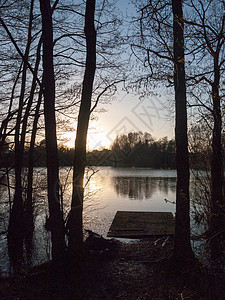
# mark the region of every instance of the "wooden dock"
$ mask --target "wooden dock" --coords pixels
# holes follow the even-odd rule
[[[117,211],[109,230],[107,236],[110,237],[138,238],[144,237],[155,236],[161,236],[174,235],[175,229],[175,220],[173,214],[170,212],[145,212],[123,211]]]

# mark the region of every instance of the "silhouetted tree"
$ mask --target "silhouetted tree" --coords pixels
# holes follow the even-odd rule
[[[75,145],[74,160],[73,187],[71,209],[69,214],[68,223],[67,222],[69,244],[68,245],[71,258],[77,257],[78,254],[82,247],[83,239],[83,223],[82,219],[83,209],[83,203],[84,189],[83,184],[86,161],[86,146],[88,127],[91,110],[91,102],[93,89],[93,85],[96,67],[96,34],[94,22],[95,6],[95,0],[87,0],[86,3],[85,22],[85,26],[84,30],[86,39],[86,65],[82,89],[81,102],[79,111],[77,129]]]
[[[191,2],[191,13],[185,21],[189,30],[189,39],[188,52],[190,57],[194,57],[193,70],[189,77],[191,83],[196,89],[192,88],[192,92],[195,96],[197,102],[207,113],[203,114],[203,117],[208,123],[211,128],[212,133],[211,146],[212,144],[211,167],[211,186],[210,209],[210,218],[209,229],[211,232],[211,241],[215,240],[215,245],[219,246],[221,233],[224,231],[225,223],[225,211],[224,178],[222,136],[222,99],[224,91],[223,87],[225,60],[224,61],[225,41],[225,24],[224,1],[214,1],[197,0]]]
[[[43,83],[44,105],[45,130],[47,165],[48,198],[49,210],[49,218],[48,222],[51,233],[52,247],[52,257],[55,262],[61,262],[65,249],[65,234],[63,216],[62,212],[60,208],[59,191],[58,157],[57,148],[56,123],[55,116],[55,82],[53,58],[53,38],[52,15],[52,11],[50,3],[50,0],[40,0],[40,7],[42,18],[43,55]]]
[[[25,98],[27,79],[28,63],[27,65],[31,45],[32,39],[31,33],[33,24],[33,9],[34,1],[31,1],[30,8],[29,21],[27,41],[26,46],[23,63],[22,70],[21,86],[20,89],[19,102],[16,120],[14,140],[15,144],[15,190],[13,202],[12,209],[10,213],[8,233],[8,243],[9,247],[16,247],[16,251],[19,251],[18,248],[21,248],[23,244],[24,230],[24,205],[22,191],[22,172],[24,151],[25,139],[27,127],[27,122],[28,114],[30,110],[29,106],[26,107],[27,116],[22,117]]]
[[[188,149],[187,126],[186,88],[185,75],[184,39],[184,27],[182,5],[182,0],[172,0],[173,20],[173,33],[174,45],[173,49],[174,53],[174,80],[175,96],[176,118],[175,134],[176,148],[177,181],[176,196],[176,215],[175,238],[175,255],[179,264],[188,264],[194,257],[190,242],[190,209],[189,186],[189,160]]]
[[[190,240],[190,217],[189,180],[189,163],[188,150],[187,127],[186,90],[186,86],[184,62],[184,27],[182,5],[182,0],[172,0],[172,2],[167,0],[159,1],[150,0],[147,4],[138,2],[137,4],[140,10],[141,16],[138,20],[141,26],[139,39],[134,38],[132,45],[132,49],[138,59],[142,61],[147,70],[145,75],[140,76],[139,83],[150,88],[157,82],[168,80],[170,86],[174,85],[175,97],[176,123],[175,133],[176,147],[177,183],[176,206],[175,252],[176,260],[180,263],[185,264],[194,257],[191,247]]]

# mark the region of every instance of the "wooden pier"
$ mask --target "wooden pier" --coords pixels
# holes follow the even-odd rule
[[[110,237],[137,238],[153,236],[165,236],[174,235],[175,229],[175,220],[173,214],[170,212],[147,212],[125,211],[117,211],[109,230],[107,236]]]

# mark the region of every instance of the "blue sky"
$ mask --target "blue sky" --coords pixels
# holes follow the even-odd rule
[[[117,93],[108,104],[99,104],[94,116],[95,116],[94,120],[90,122],[88,138],[88,147],[90,150],[97,149],[101,147],[109,147],[118,134],[126,134],[131,131],[138,131],[147,132],[157,139],[167,136],[170,138],[174,138],[174,121],[173,114],[169,108],[173,102],[169,102],[169,97],[171,99],[164,89],[164,90],[160,92],[160,96],[147,96],[140,100],[138,94],[127,94],[123,91],[118,91]],[[135,8],[130,1],[119,0],[117,3],[118,7],[124,16],[131,15],[135,16]],[[69,133],[68,135],[69,141],[67,145],[72,147],[74,144],[75,133]]]
[[[117,94],[114,100],[110,104],[99,105],[100,110],[102,108],[107,112],[95,113],[97,120],[90,122],[89,135],[88,141],[90,149],[97,148],[110,145],[117,135],[125,134],[131,131],[139,131],[151,133],[154,138],[160,138],[167,136],[171,139],[174,135],[174,125],[173,116],[168,109],[168,95],[165,94],[160,96],[147,96],[140,100],[138,95],[127,93],[120,91]],[[135,15],[136,11],[134,5],[132,5],[131,1],[119,0],[117,4],[124,16],[129,15]]]

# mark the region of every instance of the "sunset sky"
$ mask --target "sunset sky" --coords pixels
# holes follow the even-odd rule
[[[174,135],[173,122],[173,118],[167,110],[168,106],[166,97],[158,97],[154,96],[140,100],[138,95],[133,95],[129,94],[124,97],[120,97],[123,95],[118,95],[118,99],[107,105],[101,106],[108,111],[96,114],[99,120],[90,122],[89,136],[88,139],[88,145],[90,149],[98,148],[103,146],[107,147],[110,145],[117,135],[126,134],[131,131],[139,131],[151,133],[154,138],[161,138],[165,136],[172,138]]]
[[[88,137],[88,150],[98,149],[102,147],[108,148],[118,134],[126,134],[131,131],[138,131],[147,132],[157,139],[167,136],[170,138],[174,137],[173,101],[170,101],[174,98],[167,95],[167,90],[165,89],[158,91],[159,96],[147,96],[140,100],[138,94],[127,94],[119,89],[117,93],[108,104],[99,104],[96,111],[94,113],[95,120],[91,121],[90,122]],[[125,22],[124,25],[127,26],[126,20],[128,20],[127,16],[135,16],[136,10],[130,1],[119,0],[117,4],[124,17]],[[66,133],[65,137],[68,139],[66,144],[69,148],[74,146],[75,132]],[[76,124],[74,124],[74,128],[76,128]]]
[[[102,147],[108,148],[117,135],[126,134],[131,131],[138,131],[147,132],[157,139],[167,136],[171,139],[174,135],[174,120],[171,106],[174,104],[164,95],[160,96],[151,96],[140,100],[138,95],[133,94],[124,94],[124,92],[119,92],[116,96],[109,104],[99,104],[98,109],[94,114],[95,118],[94,120],[90,122],[88,137],[88,150],[98,149]],[[69,141],[65,144],[70,147],[74,147],[75,132],[65,134],[68,140]],[[99,112],[97,111],[103,109],[105,112]]]

